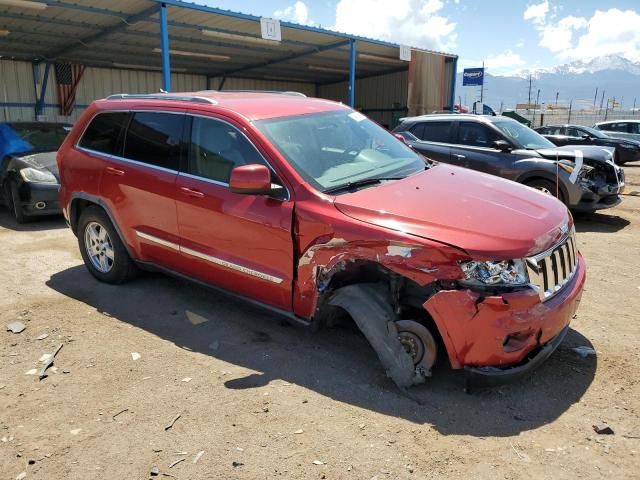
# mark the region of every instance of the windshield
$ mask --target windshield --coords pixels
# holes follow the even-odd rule
[[[425,160],[394,136],[360,113],[347,109],[336,111],[258,121],[256,125],[304,179],[321,191],[334,190],[340,187],[368,179],[383,178],[402,178],[425,169],[426,165]]]
[[[493,121],[494,125],[502,131],[517,148],[530,149],[557,148],[554,144],[532,129],[516,121]]]
[[[586,132],[591,136],[595,138],[611,138],[599,130],[589,127],[580,127],[582,130]]]

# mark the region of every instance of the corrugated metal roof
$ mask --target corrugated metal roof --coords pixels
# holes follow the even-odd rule
[[[282,42],[263,42],[260,36],[260,18],[253,15],[214,8],[178,0],[162,0],[168,7],[171,63],[172,69],[213,76],[238,76],[260,78],[277,75],[318,83],[344,80],[348,74],[349,54],[348,42],[353,39],[357,42],[357,75],[374,75],[408,68],[408,63],[399,60],[399,46],[391,43],[288,22],[281,22]],[[35,61],[70,61],[95,66],[157,69],[161,66],[159,24],[160,0],[31,0],[30,4],[40,4],[42,8],[19,7],[14,0],[5,5],[0,1],[0,29],[10,32],[0,38],[0,56]]]

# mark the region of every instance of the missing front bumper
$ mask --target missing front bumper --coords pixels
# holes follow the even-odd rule
[[[518,365],[510,367],[501,368],[495,367],[465,367],[464,370],[467,377],[467,383],[469,387],[481,387],[494,386],[512,382],[528,375],[544,363],[563,341],[569,329],[568,325],[548,342],[537,350],[533,356],[529,356],[522,362]]]

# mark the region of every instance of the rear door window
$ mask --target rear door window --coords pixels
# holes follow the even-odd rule
[[[459,126],[458,143],[464,145],[489,148],[493,148],[493,142],[502,138],[498,134],[483,124],[474,122],[460,122]]]
[[[231,170],[237,166],[255,164],[267,165],[253,144],[237,129],[228,123],[213,118],[193,117],[189,152],[188,173],[226,184],[229,183]]]
[[[413,127],[410,131],[420,139],[424,141],[447,143],[451,143],[450,133],[452,121],[430,121],[428,122],[423,122]]]
[[[604,129],[607,130],[619,132],[625,132],[625,133],[629,131],[627,123],[613,123],[608,125],[604,125]]]
[[[81,147],[107,154],[116,155],[120,155],[119,146],[119,140],[124,126],[129,116],[128,112],[109,112],[107,113],[101,113],[95,116],[87,128],[83,136],[78,145]]]
[[[587,133],[574,127],[568,127],[567,130],[567,136],[576,137],[581,137],[583,136]]]
[[[182,146],[185,114],[178,114],[151,112],[137,112],[133,115],[125,136],[124,151],[125,158],[172,170],[178,170]]]
[[[634,122],[636,123],[630,123],[630,127],[629,129],[630,133],[639,134],[640,132],[640,123]]]

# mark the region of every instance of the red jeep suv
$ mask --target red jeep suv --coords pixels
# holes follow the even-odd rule
[[[454,369],[464,368],[472,379],[491,383],[520,376],[542,363],[562,341],[578,305],[585,280],[585,264],[576,247],[573,220],[564,205],[552,197],[505,179],[427,160],[360,113],[342,104],[292,93],[207,91],[181,94],[117,95],[94,102],[77,122],[57,155],[61,182],[60,203],[88,269],[98,280],[116,284],[132,278],[138,268],[160,269],[234,294],[315,329],[350,317],[370,342],[390,377],[402,388],[424,381],[442,349]]]

